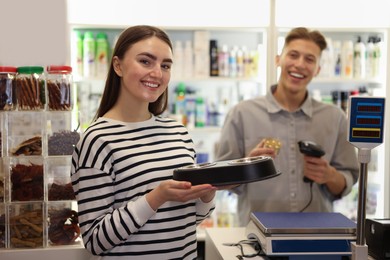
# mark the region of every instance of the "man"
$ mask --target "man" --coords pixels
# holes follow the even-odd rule
[[[348,194],[358,178],[358,163],[355,148],[347,142],[347,119],[345,113],[336,106],[322,103],[315,100],[309,96],[307,88],[312,79],[319,73],[321,53],[326,47],[326,41],[323,35],[317,31],[311,31],[305,28],[295,28],[289,32],[286,38],[282,53],[276,57],[276,64],[280,67],[281,71],[278,83],[270,88],[266,96],[240,102],[227,115],[221,135],[220,145],[216,156],[218,160],[225,160],[251,156],[267,155],[273,157],[276,167],[283,173],[275,178],[243,185],[233,189],[238,195],[238,211],[240,225],[245,226],[249,220],[250,213],[255,211],[282,212],[316,211],[328,212],[332,211],[332,202]],[[320,158],[305,156],[300,153],[298,143],[301,139],[317,143],[325,150],[325,155]],[[277,155],[275,149],[265,147],[265,139],[269,137],[278,138],[282,145]],[[303,181],[304,176],[308,178],[309,182]]]

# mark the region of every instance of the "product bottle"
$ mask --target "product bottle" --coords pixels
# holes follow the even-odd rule
[[[210,40],[210,74],[208,75],[213,76],[219,76],[218,57],[218,50],[217,41],[215,40]]]
[[[251,76],[251,59],[250,55],[246,46],[243,46],[242,49],[243,53],[244,69],[244,77],[248,77],[247,78]]]
[[[184,55],[183,54],[184,62],[184,66],[183,77],[188,78],[192,77],[193,73],[193,54],[192,43],[191,41],[187,41],[185,42]]]
[[[327,48],[323,50],[321,57],[321,65],[320,76],[325,78],[330,77],[332,77],[334,73],[333,72],[333,66],[334,62],[333,59],[334,55],[333,52],[332,39],[327,37],[326,40],[327,44]]]
[[[379,37],[375,37],[374,44],[374,61],[373,72],[373,76],[376,77],[380,76],[381,72],[381,68],[382,69],[380,65],[381,57],[381,38]]]
[[[358,36],[357,41],[355,44],[354,49],[354,64],[353,66],[354,72],[353,74],[354,78],[365,78],[365,74],[366,70],[365,68],[366,62],[366,49],[365,45],[362,41],[360,36]]]
[[[107,35],[104,33],[98,33],[96,39],[96,76],[99,78],[104,78],[107,76],[108,70],[108,64],[109,46],[107,38]]]
[[[96,66],[95,62],[96,54],[96,43],[95,41],[93,32],[85,32],[84,34],[83,47],[83,73],[84,77],[91,78],[95,77],[96,75]]]
[[[182,82],[180,82],[177,87],[176,90],[175,112],[175,113],[180,119],[181,123],[183,123],[183,125],[186,125],[187,121],[186,116],[186,94],[185,96],[186,91],[186,87],[184,83]]]
[[[333,62],[334,66],[333,75],[336,77],[340,77],[342,73],[342,64],[341,58],[342,60],[341,53],[341,42],[339,41],[333,41],[333,45],[334,59],[333,58],[334,64]]]
[[[257,77],[259,76],[259,72],[260,56],[261,51],[263,47],[263,45],[262,44],[258,44],[257,49],[252,51],[251,54],[251,76],[253,77]]]
[[[237,46],[234,46],[229,53],[229,76],[232,77],[236,77],[237,75],[237,48],[238,50]]]
[[[179,40],[175,42],[174,51],[174,59],[172,75],[175,77],[173,78],[179,79],[183,77],[183,71],[184,61],[183,63],[184,56],[184,52],[182,44],[182,41],[179,41]]]
[[[237,77],[243,77],[244,75],[244,57],[243,50],[240,48],[237,49],[236,58],[237,73]]]
[[[72,47],[71,45],[72,51],[71,49],[72,55],[72,60],[71,62],[74,73],[75,76],[82,77],[83,75],[83,39],[82,35],[80,31],[73,31],[72,34]]]
[[[205,103],[203,98],[202,97],[198,97],[196,98],[195,111],[195,126],[198,127],[204,127],[206,124],[207,117],[206,108],[206,103]]]
[[[369,79],[374,77],[374,67],[375,57],[374,37],[369,37],[366,50],[366,67],[365,65],[366,71],[366,77],[369,78]]]
[[[342,73],[343,77],[348,78],[352,78],[353,76],[353,60],[354,50],[353,41],[348,40],[343,43],[342,56],[342,69],[343,67]]]
[[[228,46],[224,44],[218,54],[218,60],[219,76],[226,77],[230,76],[229,75],[229,59]]]

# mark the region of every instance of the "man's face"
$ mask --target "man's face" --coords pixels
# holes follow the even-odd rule
[[[292,41],[287,45],[284,48],[281,55],[276,58],[276,63],[281,69],[281,74],[279,80],[279,85],[286,90],[293,92],[306,92],[306,88],[314,76],[318,75],[320,68],[319,64],[320,62],[321,50],[313,41],[298,39]]]

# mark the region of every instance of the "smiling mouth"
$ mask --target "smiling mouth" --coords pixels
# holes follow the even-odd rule
[[[144,85],[151,88],[158,88],[159,86],[159,84],[152,83],[148,82],[143,82]]]
[[[295,78],[301,79],[305,78],[305,76],[301,74],[294,72],[289,72],[289,75]]]

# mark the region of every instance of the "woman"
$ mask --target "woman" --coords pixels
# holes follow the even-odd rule
[[[193,164],[196,157],[193,143],[186,129],[176,121],[160,116],[167,107],[167,89],[171,74],[173,58],[171,41],[165,32],[153,26],[135,26],[127,29],[120,36],[116,44],[101,102],[93,123],[86,131],[77,146],[73,155],[71,177],[78,204],[80,226],[85,247],[94,255],[91,259],[193,259],[197,258],[196,247],[196,225],[209,216],[214,208],[214,199],[216,188],[208,184],[193,186],[188,182],[181,182],[172,180],[173,169]]]

